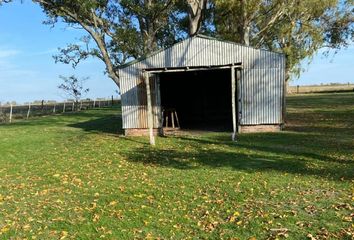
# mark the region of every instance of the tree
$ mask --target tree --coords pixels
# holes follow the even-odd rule
[[[71,27],[83,29],[87,32],[87,36],[82,37],[83,46],[79,44],[70,44],[65,48],[60,50],[60,54],[55,57],[56,62],[70,63],[75,68],[81,61],[90,57],[94,57],[98,58],[104,62],[108,76],[120,87],[118,67],[130,59],[137,58],[166,45],[171,44],[173,36],[169,30],[171,27],[168,22],[175,6],[175,0],[123,0],[119,1],[99,0],[32,0],[41,6],[49,18],[45,23],[54,25],[60,19]]]
[[[346,1],[332,0],[309,0],[305,1],[297,0],[251,0],[247,1],[243,0],[238,1],[234,0],[229,1],[225,0],[215,0],[214,17],[215,33],[225,39],[256,47],[284,53],[287,57],[287,65],[286,78],[287,82],[292,76],[298,76],[301,71],[301,64],[304,59],[311,59],[314,54],[320,49],[324,47],[334,48],[338,49],[347,46],[353,39],[354,29],[353,4],[353,0]]]
[[[102,60],[105,65],[105,71],[110,78],[120,87],[120,82],[118,70],[119,66],[129,60],[138,58],[158,49],[169,46],[184,38],[183,30],[180,26],[181,17],[180,15],[181,11],[185,11],[189,19],[189,35],[193,36],[200,31],[203,21],[202,21],[205,10],[207,4],[207,0],[123,0],[119,1],[107,0],[34,0],[32,1],[39,4],[47,15],[48,19],[45,23],[54,26],[59,19],[71,27],[85,30],[88,35],[81,37],[81,44],[73,43],[61,48],[58,55],[54,56],[55,61],[70,64],[74,68],[82,61],[90,57],[94,57]],[[187,9],[183,8],[179,8],[181,2],[189,7]]]
[[[0,0],[0,5],[3,3],[8,3],[12,1],[13,0]]]
[[[176,0],[122,0],[121,5],[124,10],[124,16],[128,22],[129,21],[138,23],[135,29],[138,35],[141,40],[141,53],[138,55],[145,55],[169,44],[172,37],[172,42],[174,42],[174,37],[170,33],[172,25],[171,18],[176,6],[175,4]]]
[[[208,20],[211,20],[210,11],[212,8],[213,1],[209,0],[178,0],[175,2],[175,6],[173,14],[175,21],[170,21],[169,24],[175,24],[176,32],[180,35],[178,36],[183,38],[188,37],[192,37],[201,33],[208,35],[212,34],[209,28],[210,27],[212,28],[213,23]]]
[[[88,79],[87,77],[85,78],[79,79],[75,76],[73,75],[68,77],[60,76],[59,76],[63,81],[63,83],[58,86],[59,89],[65,92],[65,93],[69,98],[73,98],[77,107],[79,102],[82,97],[89,92],[89,89],[88,88],[84,88],[83,83]]]
[[[320,48],[328,47],[337,49],[347,45],[353,38],[353,0],[211,0],[122,0],[118,1],[108,0],[32,0],[41,6],[49,18],[46,24],[54,24],[60,19],[72,27],[84,29],[88,35],[81,38],[83,44],[69,44],[66,48],[60,49],[60,54],[55,57],[56,62],[70,63],[74,67],[82,61],[89,57],[96,57],[104,62],[108,76],[120,87],[118,68],[127,61],[138,58],[160,48],[167,47],[189,35],[193,36],[202,32],[247,45],[284,53],[287,57],[287,80],[293,75],[298,75],[301,71],[301,63],[305,59],[310,59]]]
[[[189,36],[194,36],[198,34],[199,33],[202,26],[204,14],[207,6],[207,0],[187,0],[188,11],[189,29]]]
[[[207,5],[207,0],[126,0],[116,1],[102,0],[98,1],[94,0],[32,0],[41,6],[49,18],[45,23],[53,25],[60,19],[72,27],[84,29],[88,34],[81,38],[82,44],[70,44],[65,48],[60,49],[60,54],[55,56],[55,61],[70,64],[75,68],[81,61],[91,57],[96,57],[102,60],[106,67],[106,72],[119,88],[120,84],[118,70],[119,66],[129,60],[138,58],[163,47],[168,47],[184,38],[183,29],[180,23],[184,21],[182,15],[187,14],[189,24],[187,33],[191,36],[198,34],[203,24],[203,19]]]
[[[254,0],[244,1],[246,0],[237,1],[215,0],[215,4],[214,8],[215,12],[215,25],[217,34],[222,36],[227,39],[243,44],[247,46],[258,44],[254,42],[258,35],[265,33],[284,16],[287,7],[292,8],[287,4],[295,4],[285,1],[274,1]]]

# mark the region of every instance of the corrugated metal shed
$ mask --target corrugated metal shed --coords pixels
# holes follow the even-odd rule
[[[222,41],[202,36],[197,36],[185,40],[169,48],[150,55],[144,59],[134,61],[121,67],[119,71],[121,82],[123,125],[123,129],[136,128],[148,128],[146,100],[146,89],[143,77],[142,69],[153,68],[166,68],[221,65],[231,64],[241,62],[243,67],[240,84],[241,104],[241,125],[282,124],[282,114],[283,92],[285,76],[285,56],[282,54],[240,45],[235,43]],[[153,99],[154,125],[155,128],[159,127],[159,118],[161,111],[160,106],[160,102],[156,78],[150,79]]]

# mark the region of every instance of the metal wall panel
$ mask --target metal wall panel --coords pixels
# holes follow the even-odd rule
[[[196,37],[187,39],[165,50],[155,54],[139,62],[136,62],[119,70],[121,81],[122,107],[123,117],[123,128],[147,128],[147,111],[142,72],[141,70],[147,68],[182,67],[217,65],[223,65],[241,62],[243,67],[240,84],[241,84],[241,110],[242,114],[241,121],[241,125],[274,124],[280,124],[282,121],[282,103],[285,74],[285,59],[284,55],[264,50],[256,49],[233,43],[198,36]],[[151,77],[152,91],[154,95],[155,101],[153,101],[154,119],[154,128],[159,126],[159,116],[161,112],[158,91],[156,91],[157,77]]]

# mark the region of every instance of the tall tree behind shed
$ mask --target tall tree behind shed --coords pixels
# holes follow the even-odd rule
[[[207,6],[207,0],[186,0],[187,2],[188,10],[189,30],[189,36],[194,36],[198,34],[201,28],[202,27],[204,14]]]
[[[353,5],[353,0],[344,1],[340,0],[266,0],[214,0],[215,4],[214,13],[215,34],[222,38],[243,44],[279,52],[286,54],[287,58],[287,66],[286,77],[287,81],[293,76],[299,76],[302,69],[301,63],[306,59],[311,60],[314,55],[320,48],[337,49],[347,46],[353,39],[354,28]]]
[[[127,61],[144,55],[163,46],[167,43],[170,44],[172,35],[167,30],[170,26],[168,23],[170,14],[175,6],[173,0],[133,0],[111,1],[79,0],[32,0],[41,6],[49,18],[45,23],[53,25],[59,20],[74,28],[79,28],[85,30],[87,34],[81,39],[84,44],[70,44],[65,48],[60,49],[60,53],[55,58],[56,62],[60,62],[70,64],[75,68],[80,62],[90,57],[94,57],[100,59],[105,65],[107,75],[120,87],[118,68]]]

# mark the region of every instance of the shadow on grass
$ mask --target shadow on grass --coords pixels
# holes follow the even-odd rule
[[[287,173],[316,176],[336,180],[343,179],[354,179],[354,164],[353,160],[349,159],[341,161],[337,159],[314,153],[304,151],[300,149],[297,151],[287,149],[285,144],[274,147],[261,146],[264,141],[271,140],[274,135],[267,135],[262,138],[256,135],[248,137],[247,142],[232,143],[227,135],[220,135],[206,139],[183,137],[177,137],[179,147],[171,149],[152,148],[146,145],[135,148],[126,153],[126,157],[129,161],[142,163],[148,165],[187,170],[202,168],[228,168],[250,172],[264,172],[275,171],[281,174]]]
[[[186,136],[170,137],[157,140],[164,143],[154,148],[150,147],[144,138],[121,138],[130,148],[122,153],[128,161],[163,167],[188,170],[198,168],[219,168],[224,167],[239,171],[239,170],[253,172],[261,171],[266,172],[275,171],[280,174],[287,173],[316,176],[331,179],[354,179],[354,162],[353,155],[354,143],[350,137],[354,129],[334,124],[330,127],[327,126],[328,120],[335,123],[353,124],[352,112],[346,111],[337,115],[335,109],[327,115],[326,109],[315,115],[313,113],[305,114],[301,112],[289,114],[290,121],[298,123],[289,126],[290,131],[281,133],[241,135],[240,141],[236,143],[231,142],[229,133],[220,133],[206,134],[196,137]],[[97,109],[76,113],[40,118],[34,121],[18,122],[14,126],[44,125],[48,126],[59,125],[82,129],[83,131],[95,133],[105,133],[117,135],[123,133],[121,124],[122,120],[118,108],[108,108],[106,109]],[[328,104],[320,102],[317,106]],[[173,146],[166,147],[167,143]],[[311,104],[316,105],[311,100]],[[298,108],[300,112],[302,108]]]
[[[120,134],[124,133],[123,132],[122,125],[122,120],[120,115],[107,115],[107,116],[86,121],[72,124],[69,124],[68,126],[81,129],[88,132],[99,133]]]
[[[335,124],[344,122],[348,124],[352,123],[351,113],[346,111],[336,115],[336,111],[328,112],[322,111],[314,115],[313,113],[303,115],[299,113],[289,115],[291,121],[298,121],[299,125],[290,125],[287,131],[280,133],[258,134],[250,134],[242,135],[238,143],[231,142],[229,133],[219,133],[203,134],[196,137],[186,136],[170,137],[162,139],[163,145],[152,148],[140,138],[121,138],[131,145],[131,150],[124,153],[128,161],[177,169],[212,168],[227,167],[232,169],[252,172],[261,171],[275,171],[281,173],[291,173],[303,175],[309,175],[332,179],[354,179],[354,160],[351,156],[353,143],[347,136],[352,130]],[[122,133],[120,116],[112,115],[106,115],[95,119],[68,125],[91,132]],[[170,148],[166,149],[165,144],[173,144]],[[328,127],[328,119],[334,124]],[[332,132],[339,135],[334,137]],[[322,106],[322,102],[317,105]],[[337,153],[341,154],[339,158]]]
[[[354,159],[349,156],[340,159],[329,156],[328,152],[336,152],[337,148],[336,145],[330,145],[326,135],[291,132],[284,132],[280,133],[249,134],[244,142],[242,140],[235,144],[231,143],[223,137],[218,137],[215,139],[222,141],[229,146],[234,145],[247,149],[250,151],[257,151],[270,154],[280,154],[284,156],[295,156],[299,159],[312,159],[316,161],[320,161],[325,163],[354,164]],[[341,144],[342,151],[353,149],[354,145],[349,143],[346,145]],[[193,140],[202,143],[216,144],[215,142],[198,139]],[[327,146],[327,152],[323,150],[323,146]]]

